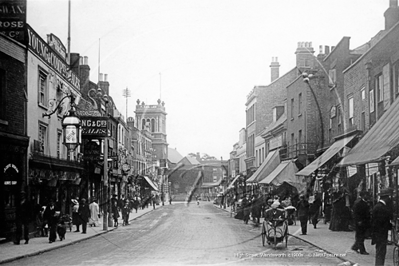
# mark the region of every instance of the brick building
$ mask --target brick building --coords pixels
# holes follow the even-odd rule
[[[0,158],[0,193],[1,197],[0,202],[0,238],[11,239],[11,233],[15,230],[16,212],[20,198],[20,191],[26,191],[27,181],[27,150],[29,143],[29,139],[26,128],[27,103],[26,80],[26,70],[25,66],[26,58],[26,50],[24,46],[10,38],[0,33],[0,144],[0,151],[2,155]]]

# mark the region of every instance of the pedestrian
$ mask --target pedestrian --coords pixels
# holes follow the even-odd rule
[[[261,213],[263,207],[263,203],[261,198],[260,195],[254,195],[252,203],[252,216],[253,220],[257,225],[260,223],[260,219]]]
[[[97,203],[95,198],[93,198],[92,201],[89,206],[90,212],[90,219],[89,223],[91,227],[92,226],[97,227],[95,226],[99,225],[99,220],[100,216],[99,209],[99,205]]]
[[[18,205],[17,204],[16,231],[16,238],[14,242],[14,244],[15,244],[19,245],[22,237],[22,229],[23,231],[24,238],[25,240],[25,244],[29,244],[29,224],[31,220],[31,216],[32,210],[30,202],[27,198],[25,191],[21,191],[20,196],[20,201]]]
[[[169,203],[171,206],[172,202],[172,195],[169,195]]]
[[[136,195],[133,201],[133,208],[134,208],[136,213],[137,213],[140,203],[139,199]]]
[[[298,211],[298,217],[300,221],[301,227],[301,235],[306,235],[307,233],[307,224],[309,212],[309,204],[307,200],[304,195],[301,195],[297,207],[296,207]]]
[[[276,226],[282,226],[285,219],[286,219],[285,212],[284,210],[279,208],[280,206],[280,205],[279,201],[274,201],[270,209],[268,209],[265,213],[265,220],[267,221],[274,222],[272,221],[276,222]]]
[[[126,200],[124,206],[122,208],[122,214],[123,224],[122,224],[123,226],[128,225],[129,225],[129,219],[130,209],[129,202],[130,201]]]
[[[152,195],[152,205],[154,210],[155,210],[156,204],[156,196],[154,195]]]
[[[113,205],[111,206],[111,210],[114,221],[114,227],[118,227],[118,219],[120,215],[119,216],[118,204],[117,206],[117,201],[113,201]]]
[[[76,230],[73,232],[80,232],[79,228],[81,223],[78,212],[79,208],[79,203],[78,198],[71,200],[73,204],[72,211],[72,223],[76,226]]]
[[[372,245],[376,245],[376,249],[375,266],[383,266],[385,262],[386,250],[388,239],[388,231],[392,228],[391,221],[393,217],[393,213],[392,204],[390,197],[392,194],[392,189],[383,189],[379,194],[380,198],[378,203],[374,207],[372,213],[372,226],[371,230],[372,234]]]
[[[359,197],[355,202],[353,206],[353,214],[355,225],[355,231],[356,229],[355,238],[355,242],[351,248],[353,250],[361,254],[367,255],[369,254],[366,250],[364,245],[364,241],[366,237],[366,233],[370,226],[370,209],[368,203],[369,197],[369,193],[365,191],[361,191]]]
[[[82,227],[82,234],[86,234],[87,226],[88,221],[89,223],[90,211],[90,210],[85,198],[82,198],[81,201],[81,205],[80,203],[78,213],[81,221]]]
[[[246,194],[243,199],[242,201],[243,213],[243,219],[245,224],[248,224],[250,214],[251,210],[251,201],[248,194]]]
[[[47,237],[48,235],[48,228],[47,221],[45,221],[44,216],[44,212],[46,208],[46,206],[42,206],[38,205],[38,206],[40,209],[36,211],[36,225],[41,237]]]
[[[45,220],[47,221],[50,231],[49,234],[49,243],[51,243],[55,242],[56,238],[56,233],[59,216],[60,213],[56,208],[53,200],[50,199],[49,203],[44,213]]]
[[[320,209],[322,205],[322,203],[320,197],[318,193],[315,193],[314,200],[312,204],[310,206],[309,211],[311,214],[311,222],[313,225],[315,230],[317,227],[318,219],[319,217]]]

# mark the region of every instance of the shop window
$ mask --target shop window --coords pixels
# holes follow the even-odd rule
[[[354,113],[354,102],[353,95],[352,95],[348,97],[348,110],[349,114],[348,115],[349,121],[349,125],[352,126],[354,125],[354,117],[353,119]]]
[[[47,145],[47,125],[46,125],[43,123],[39,123],[38,138],[38,140],[41,146],[41,151],[44,152],[46,151]]]

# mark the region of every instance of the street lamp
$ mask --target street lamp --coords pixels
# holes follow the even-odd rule
[[[69,152],[71,152],[75,150],[81,143],[81,120],[76,116],[75,111],[73,107],[71,107],[71,108],[68,115],[64,116],[62,123],[63,133],[64,139],[63,143],[67,148]]]
[[[66,112],[62,120],[63,138],[63,143],[67,148],[68,152],[73,152],[81,143],[81,122],[80,118],[76,116],[75,109],[75,96],[69,91],[57,104],[54,109],[50,110],[47,112],[42,114],[43,117],[49,117],[58,111],[66,98],[69,98],[70,106],[70,111]],[[52,102],[56,102],[56,100],[51,100]]]

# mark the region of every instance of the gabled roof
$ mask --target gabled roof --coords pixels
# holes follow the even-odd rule
[[[174,163],[172,164],[177,164],[179,162],[183,159],[183,157],[177,150],[172,148],[168,148],[168,158],[169,162]]]
[[[189,165],[200,165],[200,162],[197,161],[195,157],[187,156],[185,157],[183,157],[179,162],[180,164],[180,162],[186,165],[188,164]]]

